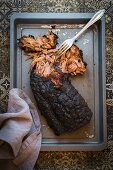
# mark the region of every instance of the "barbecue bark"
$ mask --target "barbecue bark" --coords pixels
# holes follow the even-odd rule
[[[58,87],[54,87],[56,86],[49,80],[36,74],[32,71],[30,77],[30,84],[39,109],[41,113],[46,119],[48,124],[53,130],[56,135],[60,135],[67,132],[71,132],[85,125],[90,121],[92,116],[92,112],[85,101],[83,97],[81,96],[68,79],[62,79],[62,86]]]

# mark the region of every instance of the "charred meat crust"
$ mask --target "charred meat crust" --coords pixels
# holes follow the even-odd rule
[[[89,122],[92,116],[92,112],[89,108],[87,104],[83,98],[73,86],[69,80],[62,80],[62,86],[61,86],[58,88],[55,87],[53,83],[49,80],[36,74],[32,71],[30,77],[30,82],[31,88],[33,92],[35,98],[37,102],[39,109],[41,113],[46,119],[48,124],[53,130],[56,135],[60,135],[64,133],[73,131],[83,126]]]

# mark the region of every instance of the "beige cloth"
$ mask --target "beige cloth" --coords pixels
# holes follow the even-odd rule
[[[41,145],[41,140],[42,136],[40,130],[41,126],[38,114],[36,109],[34,105],[26,94],[21,90],[16,88],[11,90],[10,89],[9,96],[8,109],[7,113],[1,114],[0,115],[0,169],[7,170],[32,170],[38,157]]]

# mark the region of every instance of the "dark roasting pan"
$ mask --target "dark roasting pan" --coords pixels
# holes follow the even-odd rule
[[[106,143],[107,135],[106,128],[107,130],[106,119],[106,110],[105,103],[106,99],[105,94],[105,21],[104,17],[90,28],[76,43],[81,50],[82,48],[84,59],[88,63],[86,75],[82,76],[78,76],[72,79],[72,83],[79,92],[84,98],[93,112],[93,116],[89,124],[75,131],[75,132],[59,136],[55,136],[52,130],[48,127],[44,118],[40,115],[42,126],[42,131],[43,137],[41,151],[71,151],[90,150],[94,151],[97,150],[101,150],[105,147]],[[24,35],[28,35],[30,34],[36,36],[45,34],[53,25],[56,28],[52,30],[57,33],[60,38],[59,43],[68,38],[74,36],[93,15],[92,13],[16,13],[11,16],[10,25],[10,88],[21,88],[31,97],[32,101],[36,104],[30,87],[29,78],[29,67],[30,61],[26,61],[27,56],[17,46],[17,39]]]

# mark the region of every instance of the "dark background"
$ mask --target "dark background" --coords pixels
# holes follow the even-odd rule
[[[95,12],[103,8],[106,10],[105,16],[106,18],[106,95],[107,99],[105,104],[107,104],[107,121],[108,125],[107,129],[108,133],[108,141],[105,150],[98,152],[40,152],[40,154],[35,167],[35,170],[113,170],[113,99],[113,43],[113,0],[110,1],[108,0],[53,0],[0,0],[0,112],[2,113],[6,111],[7,107],[8,95],[10,83],[9,68],[9,32],[10,28],[9,27],[10,17],[13,13],[18,12]]]

